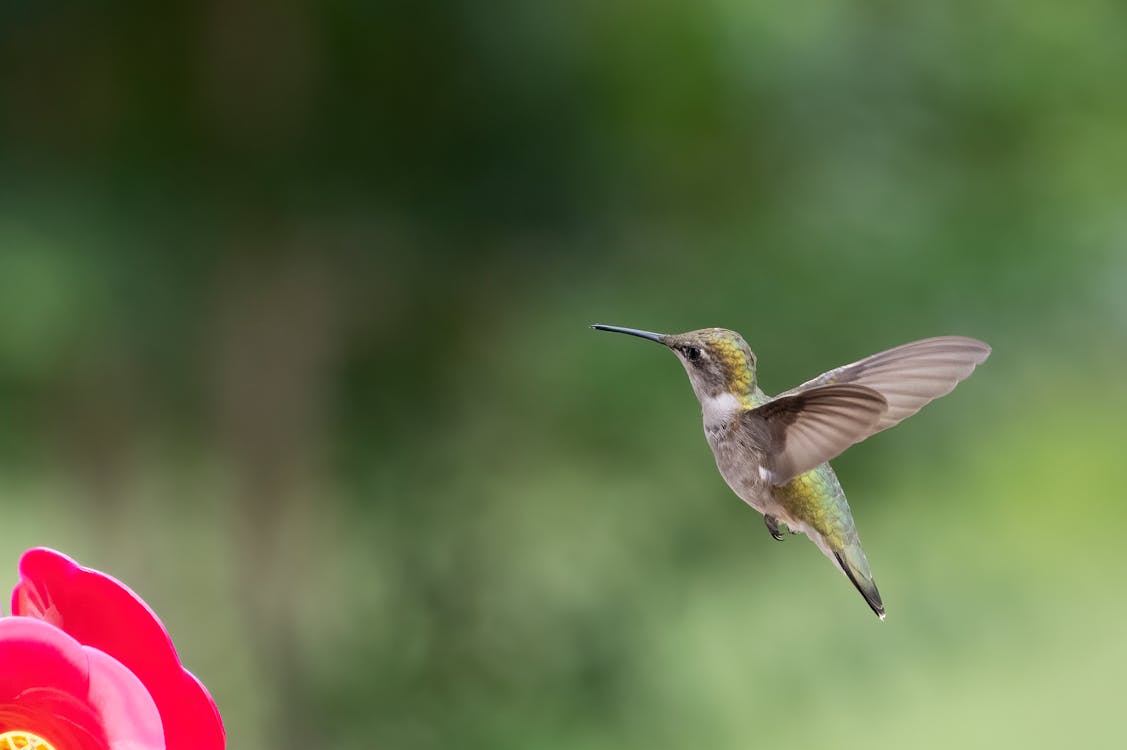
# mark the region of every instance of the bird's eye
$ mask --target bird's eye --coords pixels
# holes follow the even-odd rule
[[[700,359],[701,354],[701,350],[694,346],[690,346],[685,349],[685,355],[688,360],[692,361],[696,361]]]

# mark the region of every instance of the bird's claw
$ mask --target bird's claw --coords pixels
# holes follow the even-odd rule
[[[777,519],[773,516],[769,515],[764,515],[764,521],[766,526],[772,537],[777,541],[782,541],[784,538],[779,526]]]

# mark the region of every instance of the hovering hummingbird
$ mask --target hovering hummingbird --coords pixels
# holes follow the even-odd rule
[[[671,335],[606,325],[592,325],[597,330],[624,333],[657,342],[671,349],[685,368],[702,409],[705,433],[722,477],[739,497],[762,514],[772,538],[782,541],[782,530],[806,534],[847,577],[882,621],[886,615],[844,493],[828,461],[852,445],[911,416],[929,402],[950,392],[991,354],[991,346],[969,337],[943,336],[908,343],[827,372],[777,396],[766,396],[757,383],[757,357],[738,333],[715,327]]]

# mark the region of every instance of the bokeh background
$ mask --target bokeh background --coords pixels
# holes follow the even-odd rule
[[[234,747],[431,748],[1124,747],[1127,640],[1125,326],[1127,322],[1127,8],[1109,0],[924,3],[571,2],[208,0],[170,3],[14,2],[0,8],[0,510],[5,536],[0,582],[14,584],[21,549],[50,544],[127,581],[163,616],[187,664],[214,692]],[[981,337],[995,346],[991,360],[950,396],[836,460],[890,614],[883,625],[813,546],[798,536],[778,545],[717,475],[682,368],[657,346],[589,331],[592,321],[672,331],[715,325],[741,330],[757,352],[768,393],[905,340],[949,332]]]

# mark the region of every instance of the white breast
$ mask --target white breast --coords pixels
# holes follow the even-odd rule
[[[713,431],[729,422],[739,408],[740,404],[736,396],[729,393],[723,393],[717,396],[705,396],[701,400],[703,419],[706,431]]]
[[[757,456],[748,454],[749,447],[734,439],[726,427],[740,410],[740,402],[735,396],[726,393],[715,397],[706,397],[701,399],[705,433],[716,460],[717,466],[726,482],[736,495],[761,513],[770,513],[785,520],[789,520],[775,501],[770,491],[770,487],[759,475],[758,468],[761,462]]]

